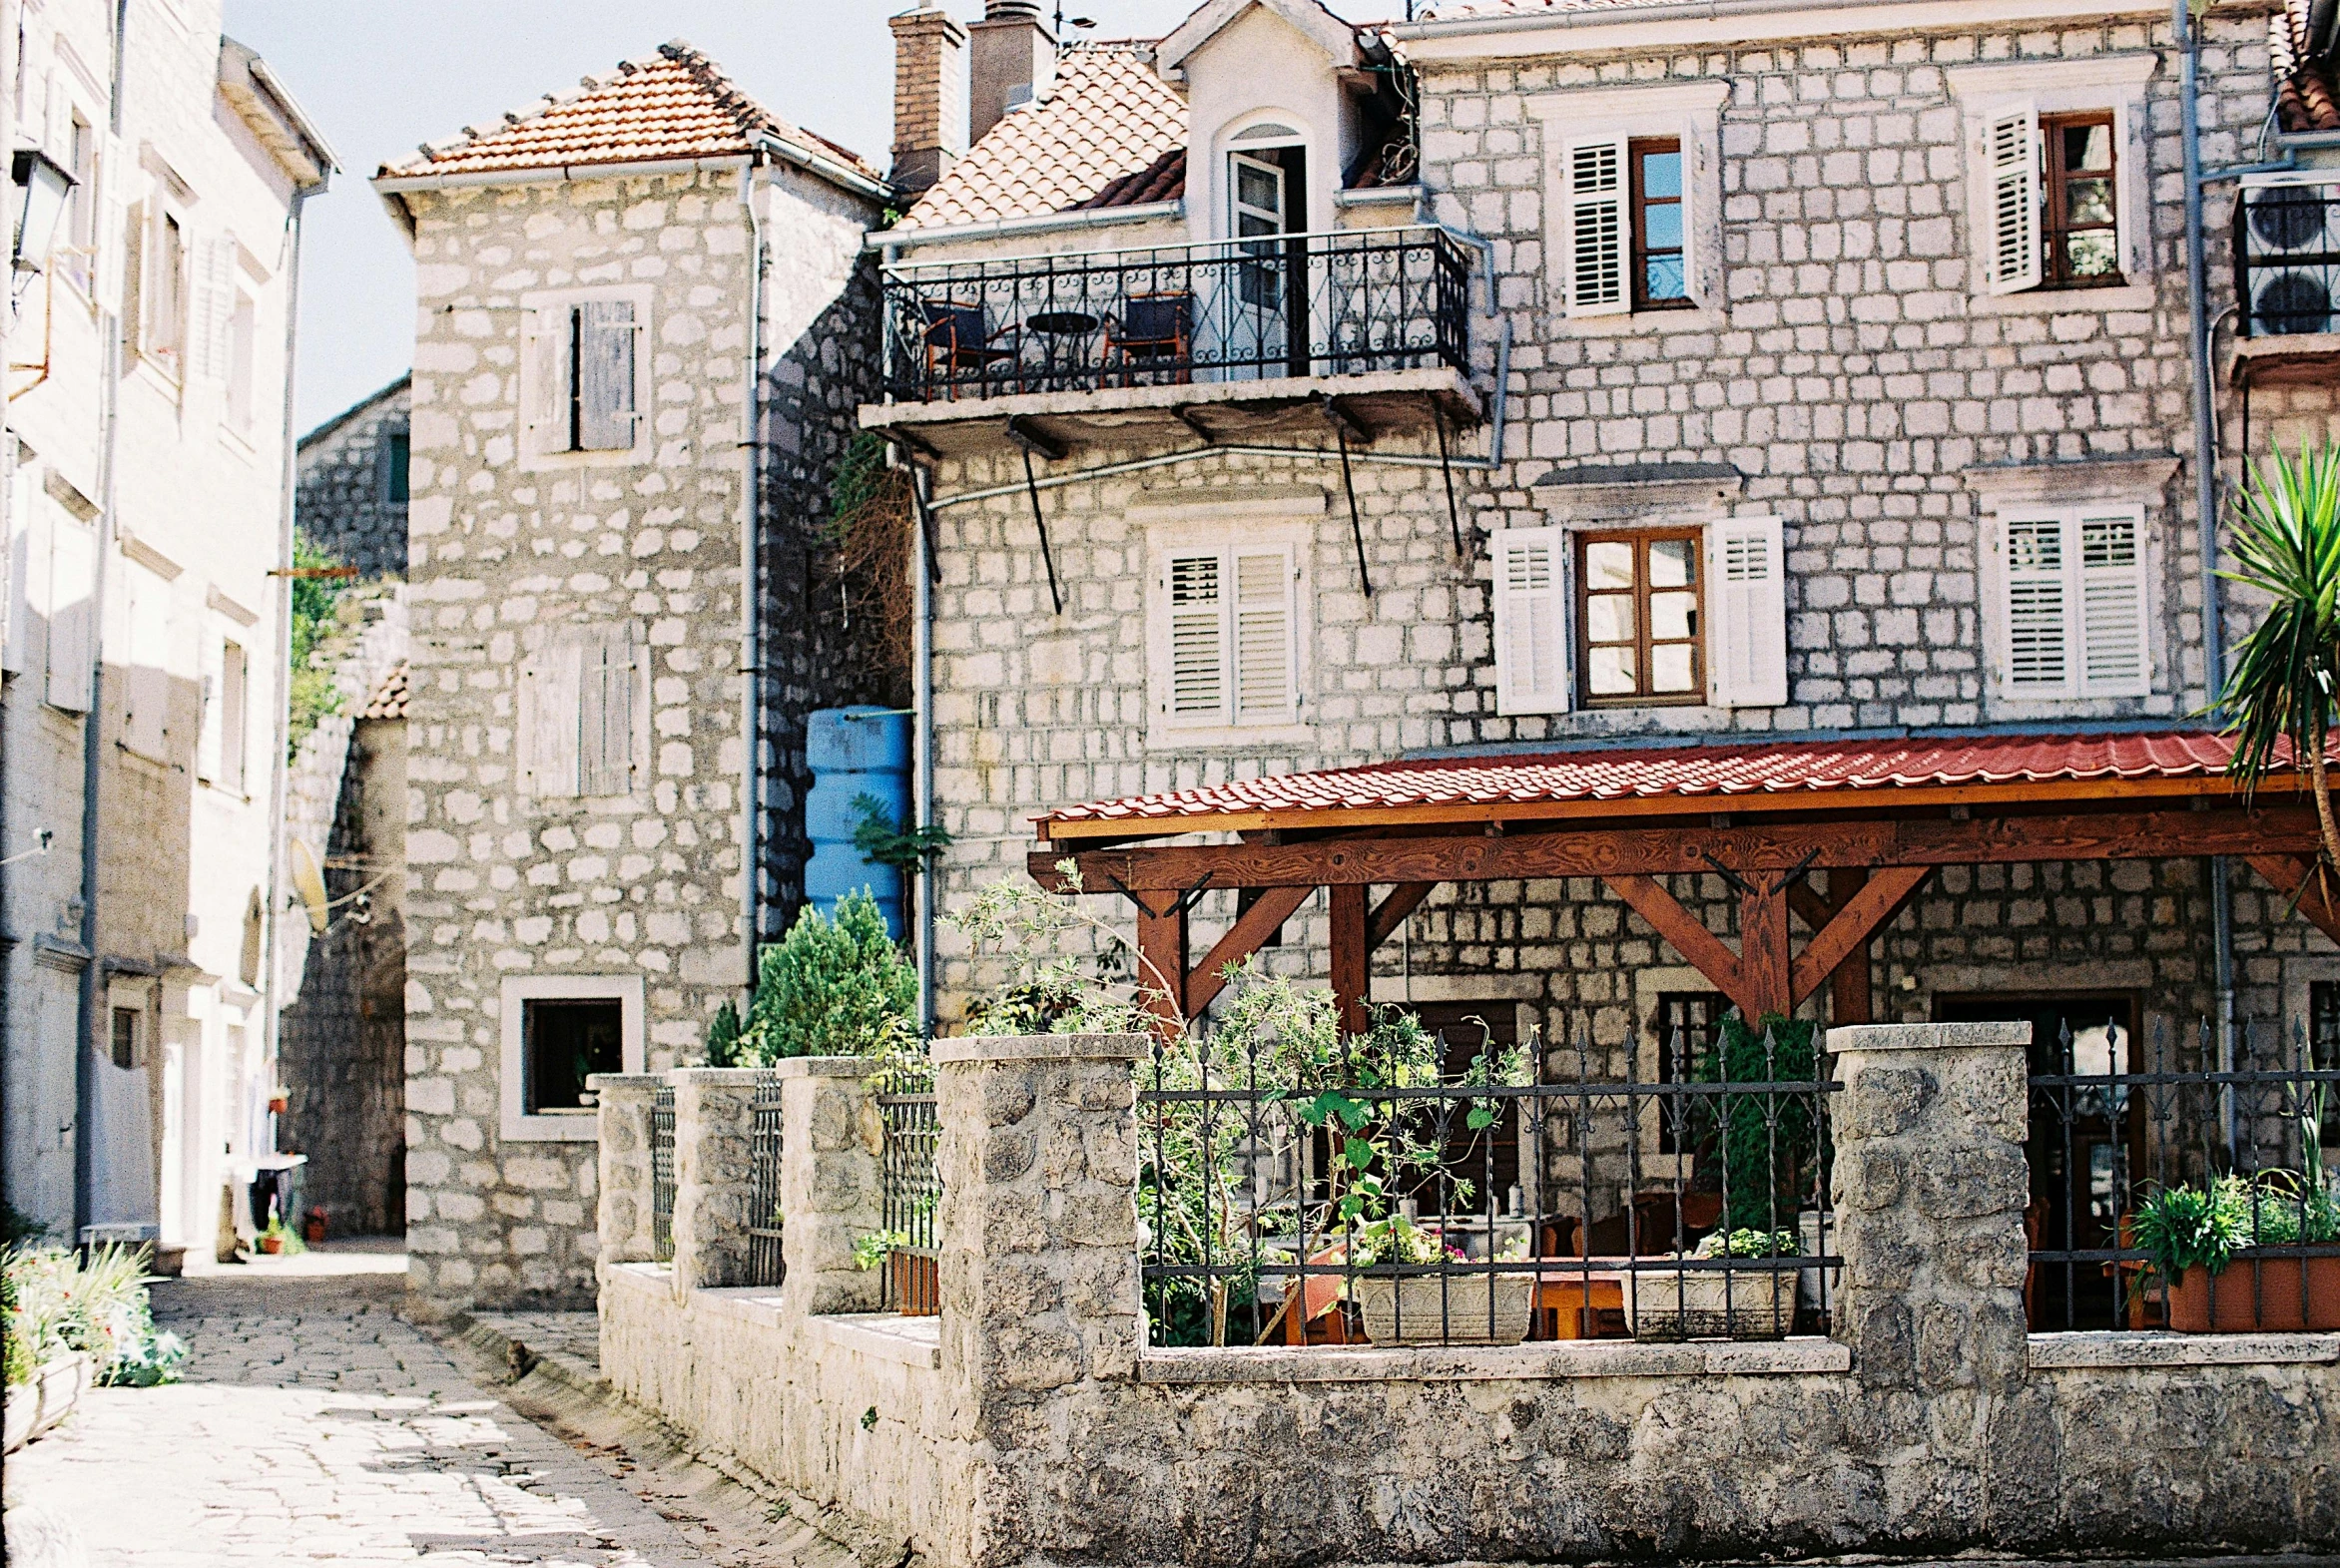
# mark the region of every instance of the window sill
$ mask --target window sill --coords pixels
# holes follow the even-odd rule
[[[520,469],[524,472],[553,472],[579,469],[645,466],[654,462],[654,449],[648,444],[639,442],[632,448],[582,451],[532,451],[521,456]],[[686,450],[685,462],[689,461],[688,440],[682,443]]]
[[[556,1142],[594,1144],[598,1142],[598,1115],[588,1110],[569,1115],[532,1113],[503,1119],[500,1130],[501,1139],[508,1142]]]
[[[1574,317],[1555,311],[1552,318],[1558,337],[1607,338],[1657,333],[1714,332],[1728,329],[1730,322],[1727,311],[1700,306],[1687,309],[1638,310],[1624,314]]]
[[[1157,726],[1148,733],[1147,745],[1149,752],[1201,748],[1306,745],[1317,740],[1314,727],[1303,722],[1276,726],[1224,727],[1180,729]]]
[[[1148,1384],[1221,1384],[1386,1381],[1467,1381],[1649,1376],[1830,1374],[1849,1371],[1852,1361],[1850,1347],[1827,1338],[1805,1337],[1774,1341],[1643,1343],[1624,1341],[1558,1341],[1494,1347],[1474,1346],[1150,1349],[1139,1353],[1137,1379]]]
[[[2156,1330],[2105,1330],[2029,1334],[2029,1359],[2032,1370],[2096,1368],[2325,1363],[2340,1362],[2340,1332],[2182,1334]]]
[[[1983,294],[1970,297],[1969,314],[1979,316],[2128,312],[2152,310],[2157,303],[2155,287],[2149,282],[2131,282],[2117,286],[2081,288],[2037,288],[2004,295]]]

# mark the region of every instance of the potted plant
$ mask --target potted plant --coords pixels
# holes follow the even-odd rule
[[[186,1346],[174,1335],[154,1327],[145,1287],[146,1250],[108,1246],[82,1256],[56,1247],[11,1251],[0,1265],[0,1304],[5,1309],[5,1447],[8,1452],[57,1425],[93,1382],[140,1387],[174,1380]]]
[[[1375,1343],[1461,1343],[1510,1345],[1524,1340],[1531,1320],[1536,1282],[1531,1274],[1490,1272],[1385,1275],[1361,1273],[1352,1286],[1370,1339]],[[1418,1225],[1401,1214],[1393,1214],[1360,1228],[1351,1258],[1360,1271],[1382,1266],[1421,1267],[1461,1261],[1465,1257],[1435,1228]],[[1493,1261],[1497,1263],[1524,1262],[1526,1241],[1520,1237]]]
[[[2148,1254],[2150,1271],[2164,1286],[2170,1328],[2183,1332],[2340,1330],[2340,1257],[2304,1257],[2284,1249],[2340,1243],[2340,1207],[2321,1183],[2311,1184],[2289,1171],[2274,1171],[2248,1179],[2230,1174],[2203,1186],[2181,1184],[2157,1189],[2138,1208],[2131,1227],[2136,1245]]]
[[[1623,1296],[1628,1326],[1636,1340],[1679,1340],[1698,1338],[1766,1339],[1784,1337],[1794,1326],[1799,1270],[1760,1263],[1743,1270],[1726,1267],[1641,1269],[1628,1275]],[[1672,1258],[1719,1265],[1728,1260],[1767,1260],[1800,1256],[1800,1242],[1796,1232],[1744,1230],[1716,1231],[1688,1254],[1672,1254]]]
[[[298,1234],[285,1224],[281,1216],[272,1213],[268,1227],[259,1234],[257,1241],[260,1251],[268,1255],[295,1256],[306,1250]]]

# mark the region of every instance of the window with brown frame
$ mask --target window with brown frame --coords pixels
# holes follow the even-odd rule
[[[2041,126],[2046,158],[2045,285],[2075,287],[2114,285],[2121,282],[2116,211],[2114,125],[2108,112],[2042,117]]]
[[[1583,699],[1588,706],[1686,704],[1702,701],[1705,693],[1699,532],[1693,530],[1653,530],[1579,536],[1577,559],[1578,668],[1582,671]]]
[[[1688,308],[1693,302],[1688,295],[1685,257],[1682,148],[1679,139],[1634,140],[1628,145],[1633,266],[1633,304],[1636,309]]]

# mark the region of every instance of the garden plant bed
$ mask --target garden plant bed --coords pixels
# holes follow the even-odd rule
[[[2287,1332],[2340,1329],[2340,1257],[2297,1257],[2251,1250],[2237,1253],[2228,1267],[2214,1278],[2200,1264],[2186,1269],[2167,1293],[2170,1327],[2185,1333],[2270,1331]]]

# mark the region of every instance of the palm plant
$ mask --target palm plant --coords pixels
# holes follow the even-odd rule
[[[2312,790],[2328,866],[2340,866],[2340,835],[2330,798],[2328,747],[2334,723],[2340,660],[2340,447],[2327,444],[2313,451],[2304,445],[2294,459],[2277,452],[2248,475],[2233,521],[2232,566],[2219,576],[2270,596],[2273,604],[2244,642],[2216,703],[2236,744],[2228,772],[2252,792],[2279,764],[2305,768]]]

